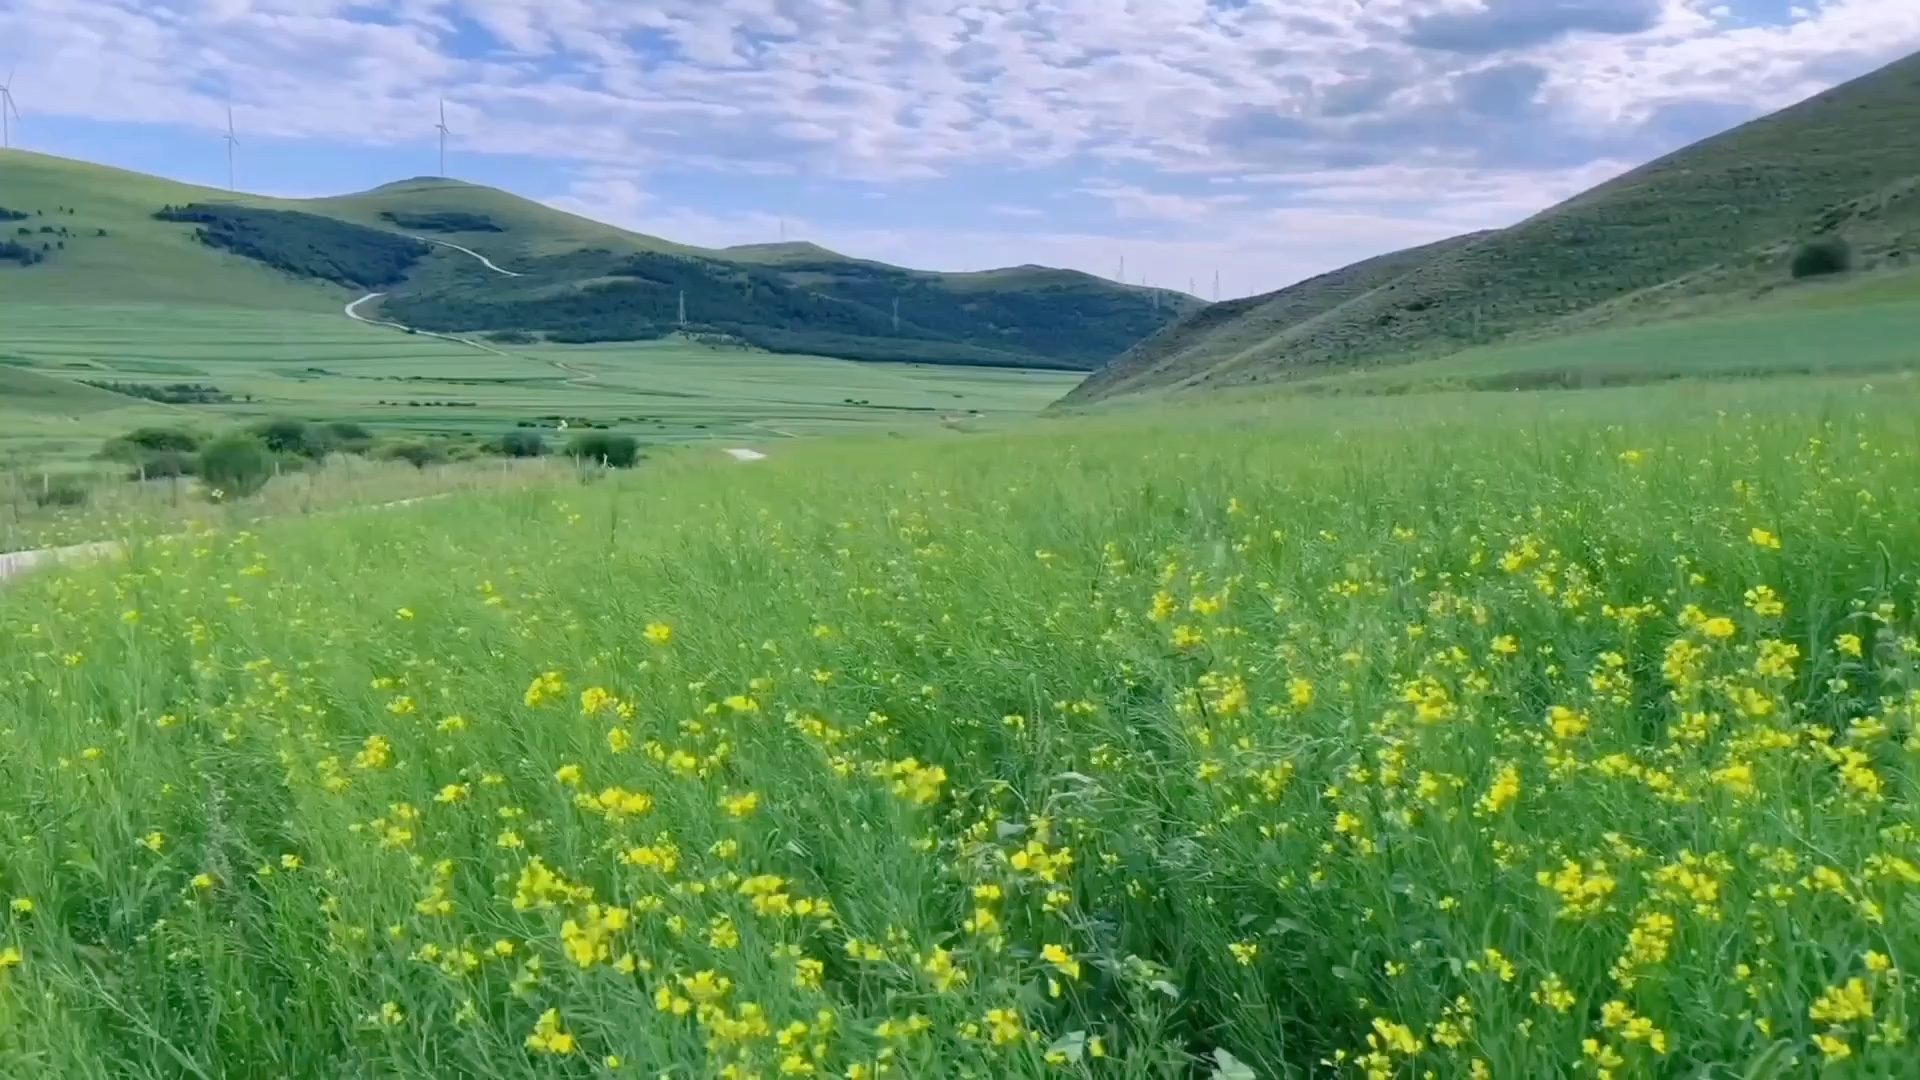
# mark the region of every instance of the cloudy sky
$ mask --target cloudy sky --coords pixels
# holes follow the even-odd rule
[[[1268,290],[1367,255],[1515,220],[1627,167],[1920,49],[1919,0],[0,0],[0,75],[15,67],[16,145],[222,186],[227,103],[240,133],[239,186],[281,195],[331,194],[436,171],[436,100],[444,96],[451,137],[447,171],[641,231],[706,246],[801,238],[852,254],[940,270],[1043,262],[1112,275],[1210,294],[1218,270],[1224,297]]]

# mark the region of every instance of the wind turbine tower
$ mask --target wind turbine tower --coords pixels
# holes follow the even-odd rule
[[[438,176],[446,177],[446,141],[450,131],[446,123],[444,103],[443,97],[439,101],[439,120],[436,126],[439,143],[439,161]]]
[[[19,114],[11,92],[10,86],[17,68],[10,68],[7,80],[0,84],[0,149],[10,148],[10,113],[12,119],[19,120]]]
[[[1220,274],[1217,269],[1214,274],[1213,289],[1213,301],[1218,302],[1220,298]]]
[[[227,157],[228,189],[231,192],[236,190],[235,177],[234,151],[237,144],[231,105],[227,106],[227,132],[225,136]]]

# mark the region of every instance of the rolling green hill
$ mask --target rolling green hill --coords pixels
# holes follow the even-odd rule
[[[0,206],[31,215],[27,220],[0,222],[0,238],[48,244],[47,259],[29,268],[0,262],[0,296],[11,304],[128,300],[227,307],[318,311],[337,310],[349,295],[339,286],[285,276],[244,257],[197,243],[191,227],[155,220],[152,215],[164,205],[230,199],[228,193],[116,169],[15,150],[0,151]],[[65,229],[69,235],[39,233],[40,228]]]
[[[1920,56],[1915,55],[1796,105],[1664,157],[1506,229],[1372,260],[1223,311],[1203,310],[1149,338],[1070,396],[1069,403],[1146,391],[1212,388],[1319,376],[1333,370],[1404,363],[1498,342],[1522,341],[1734,309],[1789,285],[1792,254],[1809,238],[1840,235],[1852,245],[1859,270],[1903,267],[1920,243]]]
[[[1462,246],[1473,243],[1485,234],[1469,235],[1366,260],[1271,293],[1210,305],[1159,330],[1098,371],[1068,395],[1067,401],[1090,400],[1152,386],[1178,384],[1264,344],[1290,327],[1329,311],[1387,285]]]
[[[774,351],[846,358],[1090,370],[1201,303],[1183,294],[1122,286],[1086,274],[1036,267],[958,274],[915,271],[843,256],[804,242],[704,250],[608,226],[497,190],[440,178],[414,178],[349,196],[284,201],[199,188],[125,171],[19,151],[0,152],[0,205],[29,216],[0,224],[0,241],[25,245],[34,258],[0,261],[0,294],[22,303],[143,302],[199,307],[334,311],[371,289],[386,294],[357,310],[436,333],[531,332],[559,342],[651,340],[682,332],[717,336]]]

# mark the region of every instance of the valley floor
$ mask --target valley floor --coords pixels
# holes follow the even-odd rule
[[[655,445],[720,440],[739,443],[817,434],[920,430],[943,425],[976,426],[1034,414],[1077,382],[1075,373],[846,361],[735,350],[671,341],[588,346],[472,344],[353,321],[341,313],[267,312],[135,305],[114,307],[16,304],[0,310],[0,462],[85,457],[104,439],[143,424],[225,427],[271,416],[353,421],[377,432],[491,436],[531,425],[551,432],[560,421],[600,424]],[[181,383],[212,387],[231,400],[208,405],[166,405],[92,391],[82,381],[159,386]],[[8,393],[8,373],[17,378],[58,379],[69,395]]]

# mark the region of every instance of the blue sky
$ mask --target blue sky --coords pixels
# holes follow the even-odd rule
[[[435,103],[444,96],[452,131],[447,172],[644,232],[705,246],[802,238],[856,255],[938,270],[1039,263],[1113,274],[1210,295],[1217,270],[1224,297],[1268,290],[1366,256],[1520,218],[1644,160],[1920,49],[1919,0],[0,0],[0,75],[15,67],[16,145],[222,186],[227,104],[239,130],[239,187],[278,195],[333,194],[436,171]]]

